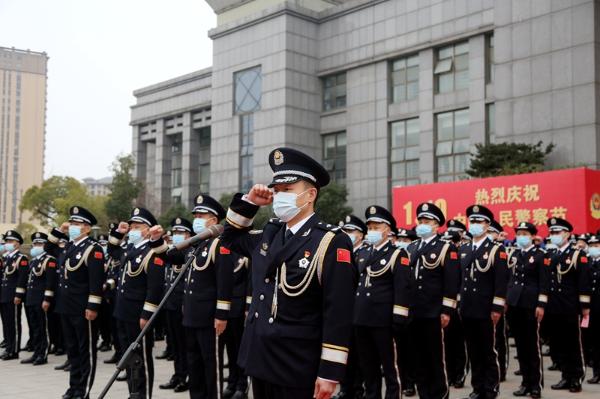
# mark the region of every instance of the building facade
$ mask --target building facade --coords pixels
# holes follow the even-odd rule
[[[43,181],[46,116],[47,69],[48,56],[44,53],[0,47],[0,94],[1,98],[0,109],[0,225],[12,225],[29,220],[27,216],[22,215],[18,207],[22,196],[28,188],[34,185],[40,185]]]
[[[249,188],[254,182],[268,181],[270,173],[266,155],[276,146],[293,146],[321,160],[336,180],[348,186],[350,204],[359,214],[369,203],[391,205],[391,187],[463,179],[475,144],[498,141],[557,144],[549,159],[550,166],[600,166],[600,29],[600,2],[592,0],[533,1],[503,0],[418,0],[348,1],[208,0],[217,15],[217,26],[208,32],[213,42],[213,67],[134,92],[138,102],[132,108],[133,142],[137,176],[147,184],[146,202],[156,210],[165,210],[174,200],[189,205],[197,191],[209,192],[214,196]]]
[[[88,192],[92,196],[108,196],[111,192],[110,186],[111,186],[113,178],[110,176],[98,179],[89,177],[82,180]]]

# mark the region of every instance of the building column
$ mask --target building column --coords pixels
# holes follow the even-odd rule
[[[134,160],[134,166],[133,177],[141,181],[145,181],[146,169],[146,147],[145,143],[141,141],[139,125],[133,125],[132,128],[132,153]]]
[[[185,112],[183,116],[182,147],[182,204],[187,207],[192,206],[192,199],[196,194],[198,187],[198,135],[194,133],[193,125],[191,116],[191,112]]]
[[[156,209],[152,210],[160,214],[170,207],[171,176],[171,157],[170,140],[165,133],[164,124],[164,118],[156,121],[156,146],[155,171],[156,181],[153,193],[155,197]]]

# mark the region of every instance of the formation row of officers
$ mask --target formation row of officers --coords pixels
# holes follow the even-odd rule
[[[18,359],[21,305],[25,304],[34,353],[25,363],[45,364],[52,330],[61,330],[70,365],[69,387],[62,398],[88,398],[95,376],[98,311],[105,311],[111,321],[117,358],[136,338],[186,265],[190,265],[164,306],[174,360],[174,376],[163,388],[189,389],[190,398],[246,397],[251,376],[254,398],[331,398],[340,383],[338,398],[381,398],[385,381],[385,398],[408,396],[437,399],[448,398],[450,386],[463,387],[469,365],[472,390],[469,399],[497,398],[508,360],[505,335],[508,325],[515,339],[522,383],[514,395],[541,398],[543,379],[540,345],[540,325],[548,336],[552,357],[563,378],[551,388],[579,393],[585,372],[581,340],[581,326],[598,329],[593,336],[594,383],[600,379],[600,237],[589,236],[587,253],[569,242],[573,228],[567,220],[556,218],[547,220],[553,250],[545,250],[535,243],[536,227],[524,221],[515,227],[515,245],[508,248],[496,240],[499,228],[490,209],[477,204],[467,208],[468,228],[456,220],[446,221],[443,212],[432,203],[421,203],[416,210],[417,225],[414,230],[399,228],[389,210],[374,204],[365,210],[365,222],[351,214],[339,226],[322,222],[314,212],[320,190],[330,181],[327,171],[309,156],[291,148],[278,148],[268,156],[274,179],[269,185],[255,185],[249,193],[236,195],[227,211],[209,195],[196,196],[191,221],[182,216],[174,219],[168,236],[148,209],[134,208],[128,221],[113,226],[107,236],[94,241],[89,235],[97,221],[90,211],[78,206],[71,207],[69,222],[46,233],[33,233],[30,258],[18,250],[23,240],[17,231],[7,231],[1,244],[2,274],[0,300],[5,348],[2,359]],[[126,368],[130,398],[151,397],[153,385],[152,334],[147,334],[136,352],[141,362]],[[184,250],[181,243],[226,219],[224,234]],[[277,218],[270,220],[262,230],[254,230],[251,223],[259,208],[271,204]],[[223,381],[222,353],[225,347],[230,365],[227,385]]]

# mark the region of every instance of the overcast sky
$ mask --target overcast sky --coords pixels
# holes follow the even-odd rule
[[[204,0],[0,0],[0,46],[44,51],[49,55],[45,177],[56,175],[69,175],[80,179],[88,176],[98,178],[110,175],[109,166],[118,154],[131,152],[130,106],[134,103],[133,90],[210,66],[212,59],[212,44],[206,32],[216,26],[216,16]]]

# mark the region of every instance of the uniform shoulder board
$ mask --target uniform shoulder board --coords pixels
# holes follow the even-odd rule
[[[269,223],[280,225],[284,223],[278,218],[273,218],[269,219],[268,223]]]
[[[316,226],[317,227],[323,230],[332,232],[337,233],[341,231],[341,229],[338,225],[330,224],[326,223],[321,221],[322,222],[318,222]]]
[[[546,254],[547,252],[544,248],[538,247],[536,247],[538,251],[543,252],[541,253]]]
[[[250,229],[249,234],[255,235],[262,234],[263,230],[251,230]]]

